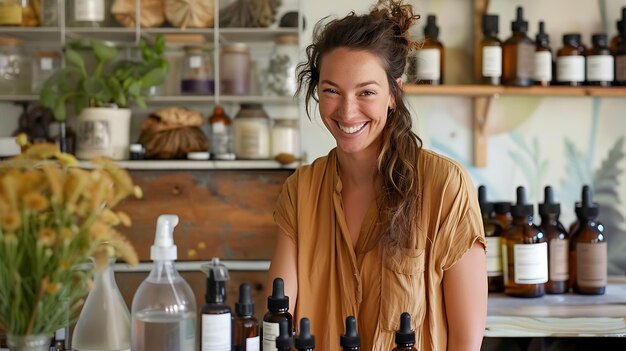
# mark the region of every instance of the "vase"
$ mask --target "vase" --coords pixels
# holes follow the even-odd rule
[[[7,334],[7,343],[9,350],[16,351],[49,351],[51,339],[51,335],[47,334],[20,335]]]
[[[77,148],[76,156],[81,159],[89,159],[100,156],[108,157],[114,160],[128,160],[128,154],[130,135],[131,110],[126,108],[95,107],[97,108],[84,108],[78,117]]]

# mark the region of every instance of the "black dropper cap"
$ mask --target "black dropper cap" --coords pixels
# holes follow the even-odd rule
[[[485,35],[492,36],[496,37],[499,32],[499,16],[497,15],[488,14],[484,14],[482,20],[482,26],[483,34]]]
[[[607,34],[603,33],[599,33],[597,34],[593,34],[592,37],[592,45],[593,47],[602,48],[607,48],[608,44],[608,39]]]
[[[436,23],[436,16],[434,15],[428,15],[427,18],[426,26],[424,28],[424,32],[425,36],[434,40],[438,39],[439,29]]]
[[[293,345],[293,341],[291,333],[289,331],[288,324],[288,320],[283,319],[278,322],[279,324],[279,335],[276,339],[275,343],[278,350],[286,350],[284,349],[290,350]]]
[[[295,341],[295,345],[296,349],[300,350],[315,349],[315,340],[314,336],[310,332],[310,322],[308,318],[302,318],[300,321],[300,329],[299,327],[300,334],[296,337]]]
[[[206,283],[205,302],[208,303],[224,303],[226,299],[226,295],[225,284],[229,277],[228,271],[224,265],[220,263],[219,258],[212,258],[212,262],[203,265],[202,269],[207,275]]]
[[[543,21],[539,21],[539,30],[536,36],[535,41],[536,45],[543,46],[548,46],[549,42],[549,36],[545,31],[545,25]]]
[[[582,202],[576,204],[575,210],[577,217],[584,220],[588,220],[597,217],[599,213],[599,208],[597,203],[593,203],[592,198],[592,192],[590,186],[584,185],[582,189]]]
[[[409,313],[405,312],[400,315],[400,330],[396,331],[395,338],[395,342],[397,346],[412,346],[416,343],[415,336],[415,331],[411,329],[411,317]]]
[[[268,297],[267,304],[268,302],[268,310],[272,312],[276,312],[287,311],[289,307],[289,297],[284,295],[284,282],[282,278],[275,278],[273,282],[273,286],[272,295]]]
[[[493,204],[487,201],[487,191],[486,186],[483,185],[479,186],[478,191],[479,204],[481,211],[482,214],[491,214],[492,211],[493,213]]]
[[[523,15],[523,8],[520,6],[516,8],[516,14],[517,16],[515,21],[512,21],[511,28],[513,32],[527,32],[528,28],[528,22],[524,20]]]
[[[580,46],[581,40],[581,35],[577,33],[569,33],[563,35],[563,44],[567,45],[571,45],[575,47],[576,47]]]
[[[346,318],[345,330],[346,330],[345,334],[340,336],[340,346],[344,348],[355,348],[360,347],[360,337],[357,333],[356,326],[356,320],[354,316],[350,316]]]
[[[519,186],[516,191],[517,195],[517,201],[515,205],[511,206],[511,213],[513,217],[526,217],[534,215],[534,206],[531,204],[527,204],[526,192],[524,186]]]
[[[616,26],[618,33],[618,34],[622,32],[624,28],[624,23],[626,23],[626,7],[622,7],[622,12],[621,19],[617,21]]]
[[[546,186],[544,189],[544,203],[538,205],[538,210],[540,215],[548,215],[552,214],[559,215],[560,213],[560,203],[554,201],[554,197],[553,190],[551,186]]]
[[[251,289],[250,285],[246,283],[242,283],[239,288],[239,300],[235,304],[235,310],[238,316],[244,316],[248,317],[254,315],[254,304],[251,298]]]
[[[510,212],[510,209],[512,204],[509,202],[495,202],[494,204],[493,202],[494,208],[494,212],[500,214],[505,214]]]

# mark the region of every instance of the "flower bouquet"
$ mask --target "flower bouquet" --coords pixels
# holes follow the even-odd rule
[[[9,337],[50,334],[60,328],[66,326],[77,318],[84,298],[91,288],[94,271],[107,265],[110,257],[120,257],[130,264],[137,264],[137,255],[129,241],[114,228],[119,225],[129,226],[131,221],[127,214],[113,210],[120,201],[130,196],[141,197],[141,191],[132,181],[127,172],[105,159],[92,159],[94,168],[89,170],[78,168],[75,157],[59,152],[53,144],[23,145],[23,150],[21,154],[11,159],[0,161],[0,328],[4,329]]]

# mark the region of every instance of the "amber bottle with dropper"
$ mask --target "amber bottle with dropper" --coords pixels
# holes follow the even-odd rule
[[[391,351],[418,351],[415,347],[416,340],[415,335],[415,331],[411,329],[411,317],[409,313],[405,312],[400,315],[400,329],[396,332],[395,337],[395,341],[396,347]]]
[[[623,24],[624,23],[626,22],[626,7],[622,7],[621,12],[621,19],[618,21],[616,23],[617,34],[612,38],[610,45],[610,49],[613,54],[615,54],[618,46],[621,40],[620,32]]]
[[[614,80],[614,58],[607,44],[608,39],[606,34],[594,34],[592,37],[592,48],[587,52],[585,60],[586,62],[586,85],[601,86],[607,87],[612,85]]]
[[[360,337],[357,332],[356,321],[355,317],[350,316],[346,318],[345,330],[345,334],[340,336],[340,345],[343,351],[360,351]]]
[[[279,334],[275,341],[275,349],[278,351],[290,351],[293,345],[293,341],[292,334],[289,328],[289,324],[287,320],[283,319],[283,320],[279,321]]]
[[[585,49],[581,42],[581,34],[573,33],[563,35],[563,46],[557,51],[556,68],[556,80],[559,85],[579,86],[583,84],[585,80],[585,60],[584,53]]]
[[[309,319],[305,317],[300,320],[300,325],[299,330],[300,334],[295,338],[295,346],[298,351],[311,351],[315,349],[315,339],[313,335],[311,335],[310,327],[310,323]]]
[[[497,227],[492,218],[493,208],[493,204],[487,201],[487,191],[485,186],[482,185],[478,188],[479,204],[481,211],[483,223],[483,228],[487,246],[487,265],[488,287],[489,292],[503,292],[503,276],[502,265],[501,242],[500,237],[496,231]]]
[[[236,316],[234,322],[234,351],[245,351],[249,349],[260,349],[259,325],[257,320],[254,316],[254,304],[251,298],[251,290],[250,285],[246,283],[242,283],[239,288],[239,298],[235,305]]]
[[[533,80],[535,85],[543,86],[547,86],[551,85],[552,79],[552,74],[554,62],[553,60],[552,51],[549,45],[549,35],[545,32],[544,21],[539,21],[539,30],[536,36],[535,43],[534,68]]]
[[[621,86],[626,86],[626,19],[621,21],[621,27],[619,33],[622,39],[618,41],[617,46],[615,50],[615,76],[614,85]]]
[[[275,341],[279,334],[279,322],[283,320],[287,321],[288,330],[289,330],[293,336],[293,316],[288,312],[289,306],[289,297],[284,295],[284,282],[282,278],[274,278],[273,285],[272,295],[268,297],[267,303],[268,305],[268,310],[263,319],[263,351],[271,351],[276,350]]]
[[[511,86],[521,86],[525,87],[532,86],[533,82],[533,69],[535,46],[532,40],[527,36],[528,22],[524,20],[522,7],[517,7],[517,16],[516,20],[512,22],[511,28],[513,33],[511,37],[506,40],[503,45],[503,84]]]
[[[483,38],[481,42],[480,61],[482,66],[481,83],[487,85],[501,85],[502,69],[502,43],[497,37],[499,30],[499,17],[496,15],[484,14],[482,18],[482,22]]]
[[[599,209],[598,204],[592,202],[591,188],[586,185],[582,191],[582,202],[577,204],[575,209],[579,222],[576,231],[571,235],[570,242],[570,274],[572,278],[573,288],[574,292],[579,294],[594,295],[599,295],[604,294],[607,282],[607,246],[606,239],[603,234],[604,226],[598,222]]]
[[[426,25],[424,31],[425,38],[420,49],[416,53],[415,61],[416,71],[415,75],[417,84],[432,85],[441,85],[444,81],[444,48],[442,43],[438,40],[439,32],[439,28],[436,23],[436,15],[428,15]]]
[[[568,260],[569,250],[568,235],[565,229],[559,220],[560,210],[560,204],[554,201],[553,189],[549,186],[544,187],[544,202],[538,206],[541,219],[541,223],[540,228],[544,234],[548,245],[548,281],[545,285],[545,292],[551,294],[559,294],[566,293],[569,289],[569,269]]]

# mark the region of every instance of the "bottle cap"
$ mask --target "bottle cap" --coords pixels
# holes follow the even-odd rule
[[[547,45],[549,42],[549,36],[545,31],[545,25],[543,21],[539,21],[539,30],[536,36],[536,37],[535,41],[536,45]]]
[[[528,28],[528,22],[524,20],[523,15],[523,8],[519,5],[516,9],[516,16],[517,16],[515,21],[512,21],[511,27],[513,32],[527,32]]]
[[[296,337],[295,342],[295,346],[297,350],[306,349],[315,349],[315,340],[314,336],[310,332],[310,322],[308,318],[302,318],[300,321],[300,329],[299,327],[300,334]]]
[[[582,189],[582,201],[576,203],[575,210],[577,217],[584,220],[588,220],[597,217],[599,214],[599,207],[597,203],[593,203],[592,198],[592,191],[589,185],[584,185]]]
[[[482,214],[491,214],[492,211],[493,213],[493,204],[487,201],[487,191],[485,186],[481,185],[480,187],[479,185],[478,192],[479,204],[481,211]]]
[[[560,203],[554,201],[554,197],[553,190],[551,186],[546,186],[544,189],[544,203],[538,205],[538,211],[540,215],[547,215],[551,214],[560,215]]]
[[[512,204],[509,202],[495,202],[493,203],[494,207],[494,212],[500,214],[506,214],[510,212],[511,206]]]
[[[290,350],[293,345],[293,341],[292,336],[289,330],[288,319],[283,319],[278,322],[279,326],[279,335],[276,339],[276,348],[279,350],[286,350],[284,349]]]
[[[400,315],[400,329],[396,332],[395,337],[395,342],[397,346],[401,346],[405,347],[414,345],[416,341],[415,336],[415,331],[411,329],[411,317],[409,313],[405,312]]]
[[[351,348],[360,347],[360,337],[357,333],[356,324],[356,320],[354,316],[350,316],[346,318],[345,330],[346,330],[345,334],[340,336],[340,346],[344,348]]]
[[[434,15],[428,15],[427,18],[426,26],[424,28],[424,32],[425,36],[435,40],[438,38],[439,30],[438,26],[436,24],[436,16]]]
[[[592,45],[593,47],[602,48],[606,48],[608,45],[608,38],[606,34],[604,33],[599,33],[597,34],[593,34],[592,37]]]
[[[563,44],[566,45],[571,45],[575,47],[579,47],[581,40],[581,35],[577,33],[569,33],[563,35]]]
[[[483,21],[482,26],[483,34],[486,35],[496,36],[499,32],[499,17],[498,15],[488,14],[484,14],[482,19]]]
[[[254,304],[251,298],[251,289],[250,285],[246,283],[242,283],[239,288],[239,297],[238,302],[235,303],[235,310],[238,316],[252,316],[254,313]]]
[[[210,262],[202,265],[201,269],[207,276],[206,284],[205,301],[208,303],[223,303],[226,299],[225,283],[229,280],[229,274],[227,268],[220,262],[219,258],[215,257]]]
[[[187,154],[187,159],[192,160],[208,160],[210,156],[209,152],[190,152],[188,153]]]
[[[511,206],[511,213],[513,217],[524,217],[533,216],[534,212],[534,206],[531,204],[527,204],[525,187],[519,186],[516,191],[517,193],[517,201],[515,205]]]
[[[273,282],[273,286],[272,295],[268,297],[267,304],[268,302],[268,311],[274,312],[287,311],[289,308],[289,297],[284,295],[284,282],[282,278],[275,278]]]
[[[137,144],[137,143],[135,144],[130,144],[129,149],[130,152],[140,153],[144,151],[143,146],[142,144]]]
[[[154,243],[151,247],[151,260],[177,260],[177,247],[174,245],[173,236],[174,227],[179,223],[179,218],[177,215],[169,214],[160,215],[157,220],[157,226]]]

